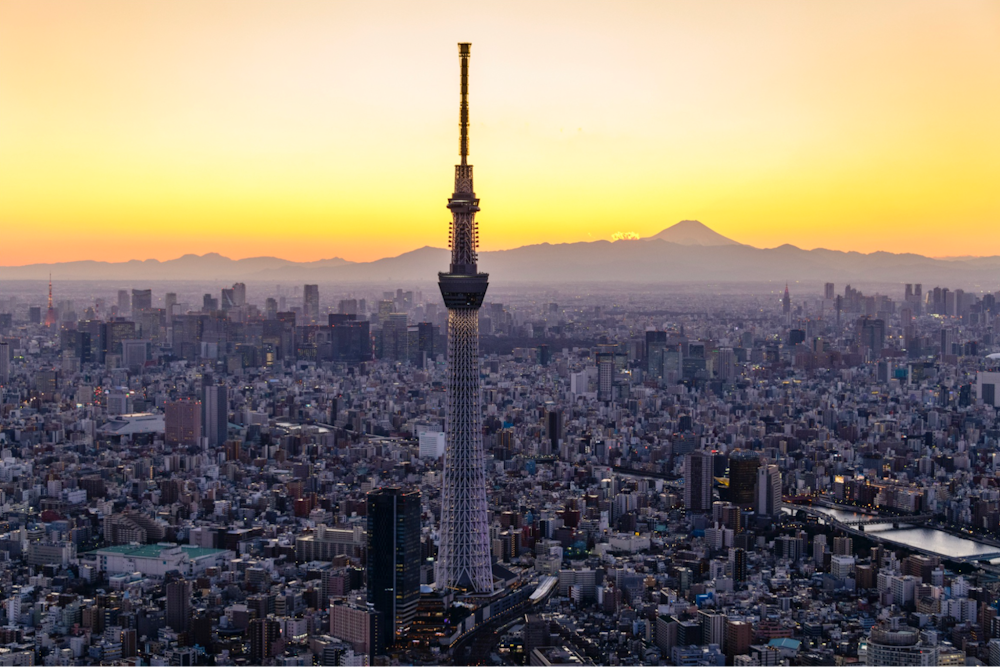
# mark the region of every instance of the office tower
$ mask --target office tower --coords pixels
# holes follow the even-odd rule
[[[755,492],[757,483],[757,472],[760,465],[760,454],[749,450],[736,450],[731,453],[729,461],[729,501],[743,509],[749,510],[753,508],[756,498]]]
[[[686,510],[690,513],[707,513],[711,508],[712,486],[712,463],[711,456],[703,451],[696,451],[685,455],[684,472],[684,498]]]
[[[659,378],[663,376],[664,366],[664,351],[667,345],[667,332],[663,331],[645,331],[645,349],[646,371],[649,377]]]
[[[833,546],[832,551],[833,555],[853,555],[853,539],[849,537],[835,537],[833,541]]]
[[[228,391],[226,386],[214,384],[211,376],[205,376],[203,390],[202,413],[202,428],[203,434],[208,440],[208,447],[219,447],[226,442],[228,434]]]
[[[716,365],[716,375],[718,379],[724,382],[733,382],[736,378],[736,357],[733,348],[729,347],[722,347],[717,350]]]
[[[167,625],[177,632],[185,632],[189,630],[192,608],[191,603],[192,585],[190,581],[179,580],[169,583],[165,586],[166,592],[166,609],[165,620]]]
[[[174,307],[177,303],[177,294],[172,292],[167,292],[165,296],[164,302],[167,319],[169,322],[173,314]]]
[[[234,305],[237,307],[241,307],[246,305],[246,285],[241,282],[233,283],[232,289],[234,294]]]
[[[824,298],[828,300],[833,300],[835,297],[835,288],[834,283],[825,283],[824,290]]]
[[[439,589],[459,589],[481,594],[493,594],[493,584],[482,431],[478,315],[488,284],[488,274],[478,273],[477,260],[478,232],[474,214],[480,209],[473,188],[473,168],[468,163],[468,66],[471,44],[463,43],[459,47],[461,69],[460,148],[461,163],[456,166],[454,192],[447,205],[454,215],[450,233],[451,261],[449,273],[439,273],[439,285],[448,313],[447,445],[444,459],[439,551],[436,566],[436,583]]]
[[[382,331],[383,339],[382,358],[397,361],[407,361],[409,357],[408,322],[407,313],[391,313],[387,320],[383,321]]]
[[[117,313],[119,317],[123,317],[129,310],[129,293],[125,290],[119,290],[117,299],[118,313]]]
[[[732,560],[733,578],[735,582],[745,582],[747,579],[747,558],[745,549],[741,548],[735,548],[732,552]]]
[[[894,616],[872,627],[866,643],[865,665],[917,666],[942,664],[938,661],[940,647],[934,642],[925,641],[917,629],[900,623],[899,616]]]
[[[201,402],[192,400],[182,400],[178,401],[168,401],[165,405],[165,442],[169,444],[198,445],[201,434]]]
[[[417,324],[418,332],[418,351],[421,357],[421,361],[425,360],[433,360],[435,356],[434,337],[434,327],[432,323],[428,322],[422,322]]]
[[[559,454],[559,450],[563,437],[563,412],[559,409],[548,409],[546,412],[546,438],[548,442],[549,453],[554,454]]]
[[[546,343],[538,346],[538,361],[539,365],[543,366],[547,366],[549,364],[551,357],[551,352],[549,347]]]
[[[231,288],[222,288],[221,290],[220,301],[221,309],[225,311],[235,308],[235,291]]]
[[[319,323],[319,296],[318,285],[310,285],[308,284],[304,286],[303,299],[303,307],[304,323],[309,324],[315,324]]]
[[[338,313],[343,314],[358,315],[358,303],[357,299],[345,299],[339,301],[338,308]]]
[[[605,401],[611,401],[613,397],[613,391],[615,371],[614,364],[614,352],[598,352],[596,356],[598,371],[598,400]]]
[[[868,347],[871,351],[873,356],[878,357],[881,353],[884,346],[885,334],[885,322],[881,319],[873,319],[868,317],[864,317],[859,319],[856,325],[856,332],[859,345]]]
[[[209,294],[203,294],[203,311],[208,312],[217,311],[219,308],[219,300],[214,298]]]
[[[781,476],[779,467],[774,464],[762,465],[757,471],[756,497],[756,511],[758,515],[767,516],[776,516],[782,505],[782,499]]]
[[[813,540],[813,556],[814,562],[817,567],[821,567],[824,565],[827,543],[826,535],[821,534],[815,536]]]
[[[790,316],[791,311],[790,300],[790,296],[787,282],[782,300],[782,311],[786,318],[786,321]]]
[[[48,286],[48,306],[44,323],[46,327],[50,327],[56,324],[57,320],[56,312],[53,306],[52,286],[51,273]]]
[[[10,346],[7,342],[0,342],[0,385],[4,385],[8,383],[10,379],[11,353]]]
[[[405,491],[398,487],[385,487],[367,493],[367,584],[368,600],[382,616],[387,636],[401,641],[415,615],[420,595],[420,531],[421,495],[419,491]]]
[[[150,289],[143,290],[133,289],[132,291],[131,306],[132,313],[134,315],[143,310],[147,310],[152,308],[152,297]]]
[[[250,621],[247,629],[250,649],[249,653],[250,664],[257,665],[265,664],[266,659],[275,657],[276,644],[280,638],[280,623],[272,618],[255,618]]]

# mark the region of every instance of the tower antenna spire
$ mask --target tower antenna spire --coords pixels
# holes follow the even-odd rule
[[[461,163],[463,166],[467,164],[469,137],[468,131],[469,127],[468,82],[468,70],[471,47],[471,43],[459,43],[460,67],[460,149]]]

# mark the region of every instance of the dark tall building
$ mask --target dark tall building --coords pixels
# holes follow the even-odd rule
[[[331,330],[331,361],[354,362],[370,361],[372,357],[372,344],[370,330],[370,323],[366,320],[357,320],[355,315],[337,314],[329,314],[328,319]]]
[[[217,385],[213,383],[211,376],[205,376],[205,383],[203,389],[202,414],[202,433],[208,440],[208,447],[220,447],[226,442],[228,435],[228,394],[227,387],[223,385]]]
[[[684,493],[684,498],[686,510],[693,513],[706,513],[711,509],[712,487],[712,457],[704,451],[695,451],[685,456],[684,472],[685,476]]]
[[[664,352],[667,346],[667,332],[663,331],[645,331],[645,351],[646,371],[649,376],[658,378],[663,376],[664,364]]]
[[[747,558],[746,551],[742,548],[736,548],[733,553],[733,580],[738,583],[747,581]]]
[[[885,334],[885,322],[881,319],[872,319],[867,317],[863,317],[857,321],[856,331],[859,343],[871,349],[872,353],[876,357],[880,355],[884,346]]]
[[[736,450],[731,453],[729,463],[729,501],[744,510],[752,509],[756,500],[755,492],[757,479],[757,470],[760,464],[760,456],[755,452],[747,450]]]
[[[272,618],[255,618],[249,622],[248,631],[248,636],[250,652],[250,664],[257,665],[263,665],[266,659],[276,656],[277,644],[280,638],[280,623]]]
[[[192,608],[191,603],[192,584],[188,581],[179,580],[166,584],[166,624],[176,632],[188,632],[190,624]]]
[[[137,314],[140,310],[147,310],[152,308],[152,298],[150,289],[142,290],[133,289],[131,299],[131,310],[133,314]]]
[[[398,640],[403,637],[415,615],[420,595],[420,528],[421,496],[419,491],[405,491],[398,487],[384,487],[368,493],[367,500],[367,582],[368,600],[382,616],[387,636]]]
[[[306,324],[315,324],[319,322],[319,296],[318,285],[308,285],[304,285],[303,308],[304,319]]]

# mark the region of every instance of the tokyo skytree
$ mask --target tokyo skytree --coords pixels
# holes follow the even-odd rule
[[[478,232],[474,214],[480,210],[473,189],[473,168],[468,163],[468,68],[471,44],[459,43],[459,53],[461,70],[460,135],[460,164],[456,166],[454,192],[447,204],[453,215],[450,233],[451,263],[448,273],[439,273],[439,286],[448,312],[448,332],[447,437],[444,463],[439,551],[436,566],[436,585],[440,590],[451,589],[477,594],[493,594],[493,587],[482,429],[479,353],[478,313],[488,286],[488,274],[477,272]]]

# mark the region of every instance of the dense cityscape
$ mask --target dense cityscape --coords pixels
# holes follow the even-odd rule
[[[651,238],[620,230],[611,239],[481,257],[470,147],[469,95],[471,44],[460,42],[458,157],[449,198],[448,264],[410,274],[439,249],[384,264],[333,259],[297,263],[263,256],[240,260],[284,281],[229,274],[226,257],[186,255],[154,277],[140,261],[115,264],[117,273],[87,281],[70,277],[103,270],[97,262],[56,262],[4,269],[52,272],[47,279],[0,279],[0,667],[11,665],[420,665],[562,666],[1000,665],[1000,291],[984,280],[997,258],[841,253],[790,246],[758,251],[687,219]],[[645,274],[668,262],[680,273],[709,257],[734,273]],[[789,275],[779,284],[770,272],[731,278],[763,259]],[[608,280],[633,254],[642,257],[626,280]],[[188,280],[160,279],[189,266]],[[194,274],[210,263],[220,280]]]
[[[629,664],[887,664],[886,652],[905,654],[893,664],[999,664],[1000,628],[996,607],[1000,550],[995,355],[996,296],[902,284],[891,294],[864,294],[849,286],[796,293],[648,293],[575,295],[554,291],[484,303],[479,313],[488,524],[494,592],[484,598],[435,588],[446,423],[447,313],[434,292],[295,289],[236,285],[208,294],[131,289],[100,296],[94,285],[55,285],[49,307],[38,285],[6,285],[0,302],[2,410],[3,664]]]

